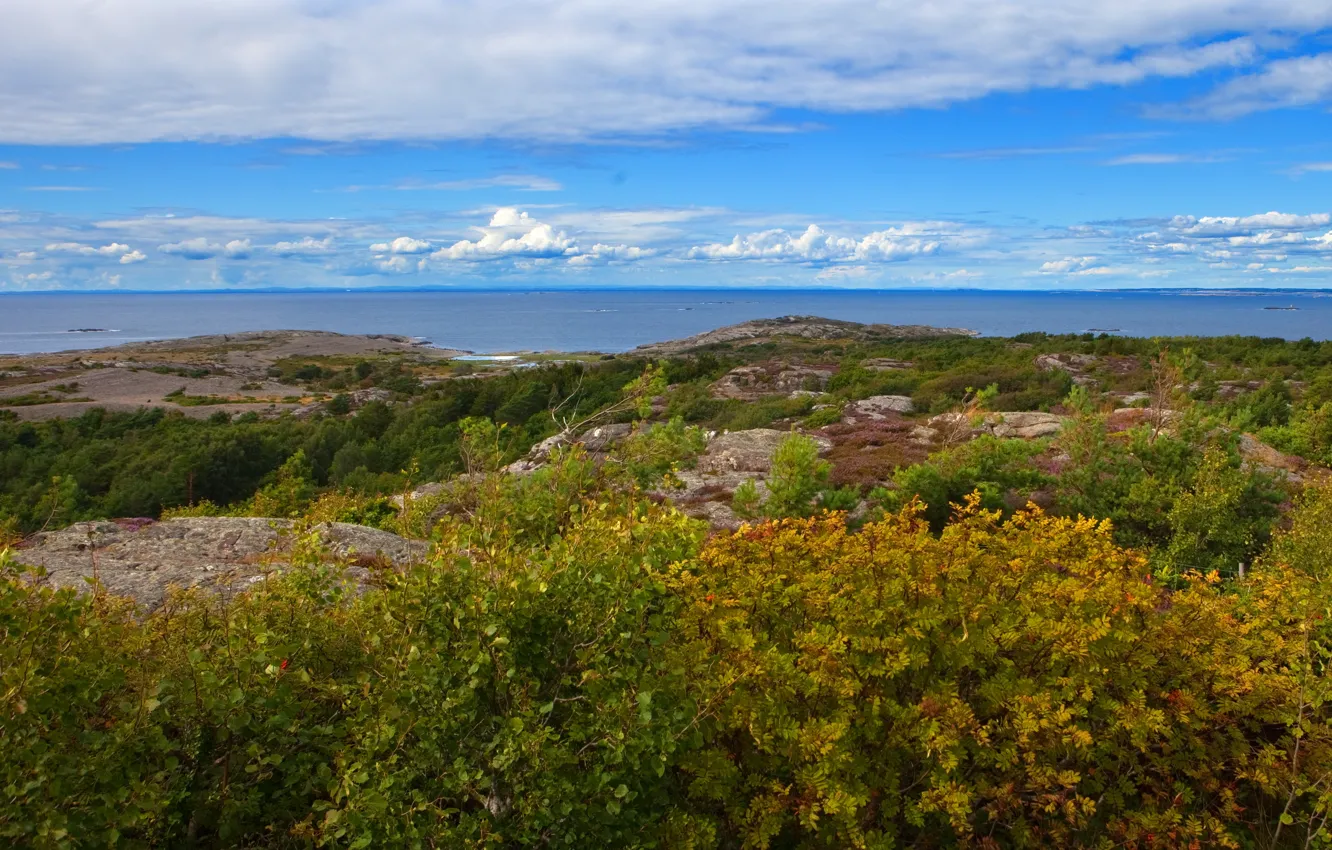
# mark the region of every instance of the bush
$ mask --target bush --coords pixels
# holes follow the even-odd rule
[[[814,411],[801,422],[803,428],[815,429],[838,423],[842,418],[842,406],[838,404],[833,404]]]
[[[778,522],[716,539],[694,568],[682,569],[676,583],[684,599],[680,661],[702,692],[724,695],[710,716],[705,746],[682,757],[693,811],[714,814],[723,846],[770,847],[914,846],[1073,847],[1302,846],[1308,836],[1320,836],[1329,798],[1318,784],[1332,755],[1322,657],[1332,633],[1319,619],[1315,648],[1303,637],[1322,614],[1316,585],[1288,567],[1272,564],[1242,597],[1225,592],[1212,578],[1193,574],[1178,592],[1154,583],[1142,557],[1116,547],[1105,524],[1022,513],[1005,525],[973,500],[939,539],[915,509],[849,534],[838,517]]]
[[[707,435],[701,428],[685,425],[684,420],[676,416],[667,423],[653,425],[627,438],[616,451],[616,455],[624,460],[631,475],[642,485],[654,483],[664,475],[682,466],[690,466],[707,447]]]
[[[950,517],[953,505],[960,504],[972,493],[978,493],[979,505],[988,510],[1011,512],[1008,496],[1011,491],[1024,498],[1052,480],[1033,464],[1033,459],[1044,449],[1040,443],[1000,439],[987,434],[960,446],[935,453],[927,462],[904,468],[895,474],[892,488],[876,488],[870,497],[890,512],[896,512],[916,500],[922,504],[922,515],[936,532],[942,531]]]

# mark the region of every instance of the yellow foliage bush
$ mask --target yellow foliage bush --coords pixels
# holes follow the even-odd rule
[[[1297,846],[1322,833],[1332,768],[1321,666],[1313,664],[1322,616],[1298,601],[1319,588],[1287,564],[1269,563],[1239,594],[1222,587],[1217,576],[1192,574],[1178,591],[1154,582],[1144,557],[1114,545],[1107,522],[1049,517],[1033,509],[1003,523],[974,497],[940,538],[931,535],[917,505],[852,534],[837,515],[767,524],[714,540],[695,564],[682,565],[672,580],[684,602],[677,659],[706,698],[706,746],[682,760],[694,801],[713,807],[736,847],[888,847],[970,845],[997,847],[1129,847],[1246,846],[1271,846],[1299,831]]]

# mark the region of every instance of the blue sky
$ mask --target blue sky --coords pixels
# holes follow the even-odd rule
[[[1332,1],[1125,0],[1094,9],[1082,0],[823,1],[683,0],[612,4],[592,0],[178,0],[50,0],[0,7],[0,290],[357,287],[827,286],[873,288],[1332,287]]]

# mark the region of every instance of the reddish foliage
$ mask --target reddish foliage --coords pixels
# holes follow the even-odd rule
[[[911,430],[917,424],[896,414],[887,414],[882,420],[837,423],[821,429],[818,433],[832,441],[833,447],[824,457],[833,464],[830,481],[834,486],[871,486],[887,480],[898,468],[920,462],[927,458],[930,448],[911,438]]]

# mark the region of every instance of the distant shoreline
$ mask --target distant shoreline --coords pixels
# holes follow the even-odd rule
[[[368,295],[401,294],[445,294],[449,293],[530,295],[574,293],[681,293],[722,292],[736,294],[797,294],[802,293],[863,295],[868,294],[919,294],[928,293],[994,295],[1065,295],[1162,294],[1225,297],[1306,296],[1313,297],[1332,297],[1332,288],[1144,288],[1074,289],[947,287],[852,288],[828,286],[770,287],[670,286],[634,287],[429,286],[417,287],[322,287],[312,288],[282,287],[210,289],[140,290],[121,289],[85,290],[56,289],[0,290],[0,296],[94,296],[239,295],[364,294]]]
[[[683,338],[744,321],[786,315],[812,315],[869,323],[970,328],[985,336],[1011,337],[1023,333],[1115,333],[1131,336],[1244,336],[1327,339],[1332,336],[1332,300],[1325,291],[1114,290],[1095,291],[694,289],[641,290],[405,290],[125,293],[17,293],[0,303],[0,352],[31,354],[279,327],[351,334],[395,334],[428,339],[443,346],[480,353],[523,351],[626,351],[647,343]],[[1261,309],[1295,305],[1297,311]]]

